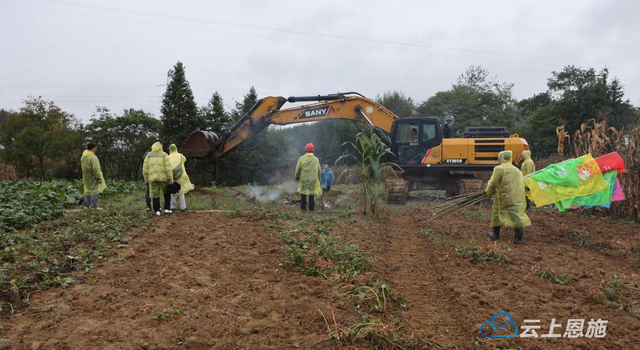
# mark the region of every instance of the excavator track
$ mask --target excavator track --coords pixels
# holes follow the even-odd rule
[[[388,192],[387,202],[390,204],[402,205],[406,204],[408,198],[409,186],[408,182],[402,178],[390,178],[385,181],[385,186]]]
[[[420,190],[444,190],[447,197],[470,193],[476,193],[485,189],[486,185],[483,180],[475,177],[471,174],[449,174],[436,177],[428,177],[412,175],[406,175],[402,177],[386,179],[385,186],[388,193],[387,201],[389,204],[402,205],[407,203],[409,191]]]

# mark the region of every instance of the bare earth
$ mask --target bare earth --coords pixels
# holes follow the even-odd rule
[[[329,339],[324,322],[317,310],[335,310],[339,323],[353,322],[349,303],[340,292],[340,286],[322,278],[301,275],[281,265],[287,260],[282,241],[275,230],[266,227],[264,221],[253,222],[221,213],[190,213],[155,220],[150,230],[132,229],[127,244],[93,270],[74,274],[76,284],[66,289],[57,288],[32,294],[30,306],[3,320],[0,335],[4,340],[0,345],[18,349],[331,349],[342,346]],[[616,275],[626,284],[618,288],[618,293],[640,302],[640,260],[632,255],[628,246],[639,241],[640,229],[637,225],[614,224],[606,220],[549,212],[536,212],[533,218],[534,226],[525,231],[524,245],[516,247],[511,244],[514,232],[503,228],[501,241],[491,243],[483,236],[488,230],[488,220],[461,215],[430,223],[425,208],[386,213],[388,219],[377,223],[357,216],[355,224],[338,225],[333,230],[347,242],[357,242],[377,260],[374,270],[408,301],[408,308],[404,312],[403,336],[426,335],[450,348],[490,349],[517,346],[528,349],[589,348],[614,349],[640,349],[640,319],[629,310],[619,310],[608,306],[598,288],[607,278]],[[500,310],[510,313],[519,326],[524,319],[540,319],[542,328],[538,333],[546,333],[552,318],[563,325],[555,333],[563,333],[568,318],[608,319],[606,337],[602,339],[484,338],[479,333],[479,326]],[[472,240],[506,254],[506,264],[484,262],[474,266],[456,254],[455,246],[470,245]],[[609,247],[572,245],[573,239],[560,236],[569,228],[582,230],[596,240],[612,243]],[[571,282],[560,286],[533,273],[541,268],[570,275]]]

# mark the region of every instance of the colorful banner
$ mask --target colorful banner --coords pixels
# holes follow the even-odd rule
[[[574,207],[595,207],[593,206],[609,207],[613,196],[617,175],[617,170],[606,172],[603,176],[607,187],[603,190],[590,195],[578,197],[562,200],[556,203],[556,206],[560,212],[563,212]]]
[[[607,189],[607,185],[600,169],[599,165],[591,155],[586,155],[579,158],[557,164],[550,165],[553,171],[542,171],[535,173],[524,179],[525,185],[530,190],[527,195],[538,207],[555,203],[577,197],[587,196]],[[568,186],[563,184],[578,182],[576,186]],[[535,176],[541,172],[545,175],[539,176]],[[561,163],[563,167],[558,167]],[[575,165],[575,169],[570,168]]]
[[[624,161],[618,152],[611,152],[595,159],[598,163],[601,169],[601,172],[604,173],[615,170],[619,173],[626,173]]]

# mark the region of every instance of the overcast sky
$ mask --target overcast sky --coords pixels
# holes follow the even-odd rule
[[[514,83],[514,96],[519,99],[544,91],[550,74],[570,64],[599,69],[605,67],[625,85],[626,95],[634,105],[640,105],[640,1],[429,1],[327,0],[323,1],[291,0],[109,0],[0,0],[0,108],[19,110],[24,98],[31,95],[51,100],[83,121],[88,121],[96,106],[103,106],[119,113],[126,108],[140,108],[158,116],[168,70],[178,61],[183,62],[198,105],[204,105],[215,90],[220,91],[229,107],[254,85],[259,95],[314,95],[357,90],[370,98],[389,90],[400,90],[420,103],[438,91],[446,90],[469,65],[482,65],[500,80]]]

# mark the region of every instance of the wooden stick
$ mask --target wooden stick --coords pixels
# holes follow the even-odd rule
[[[477,204],[478,204],[487,198],[487,196],[486,195],[482,195],[459,205],[448,208],[436,213],[436,216],[428,221],[429,222],[433,221],[433,220],[445,217],[461,210],[472,205]]]

